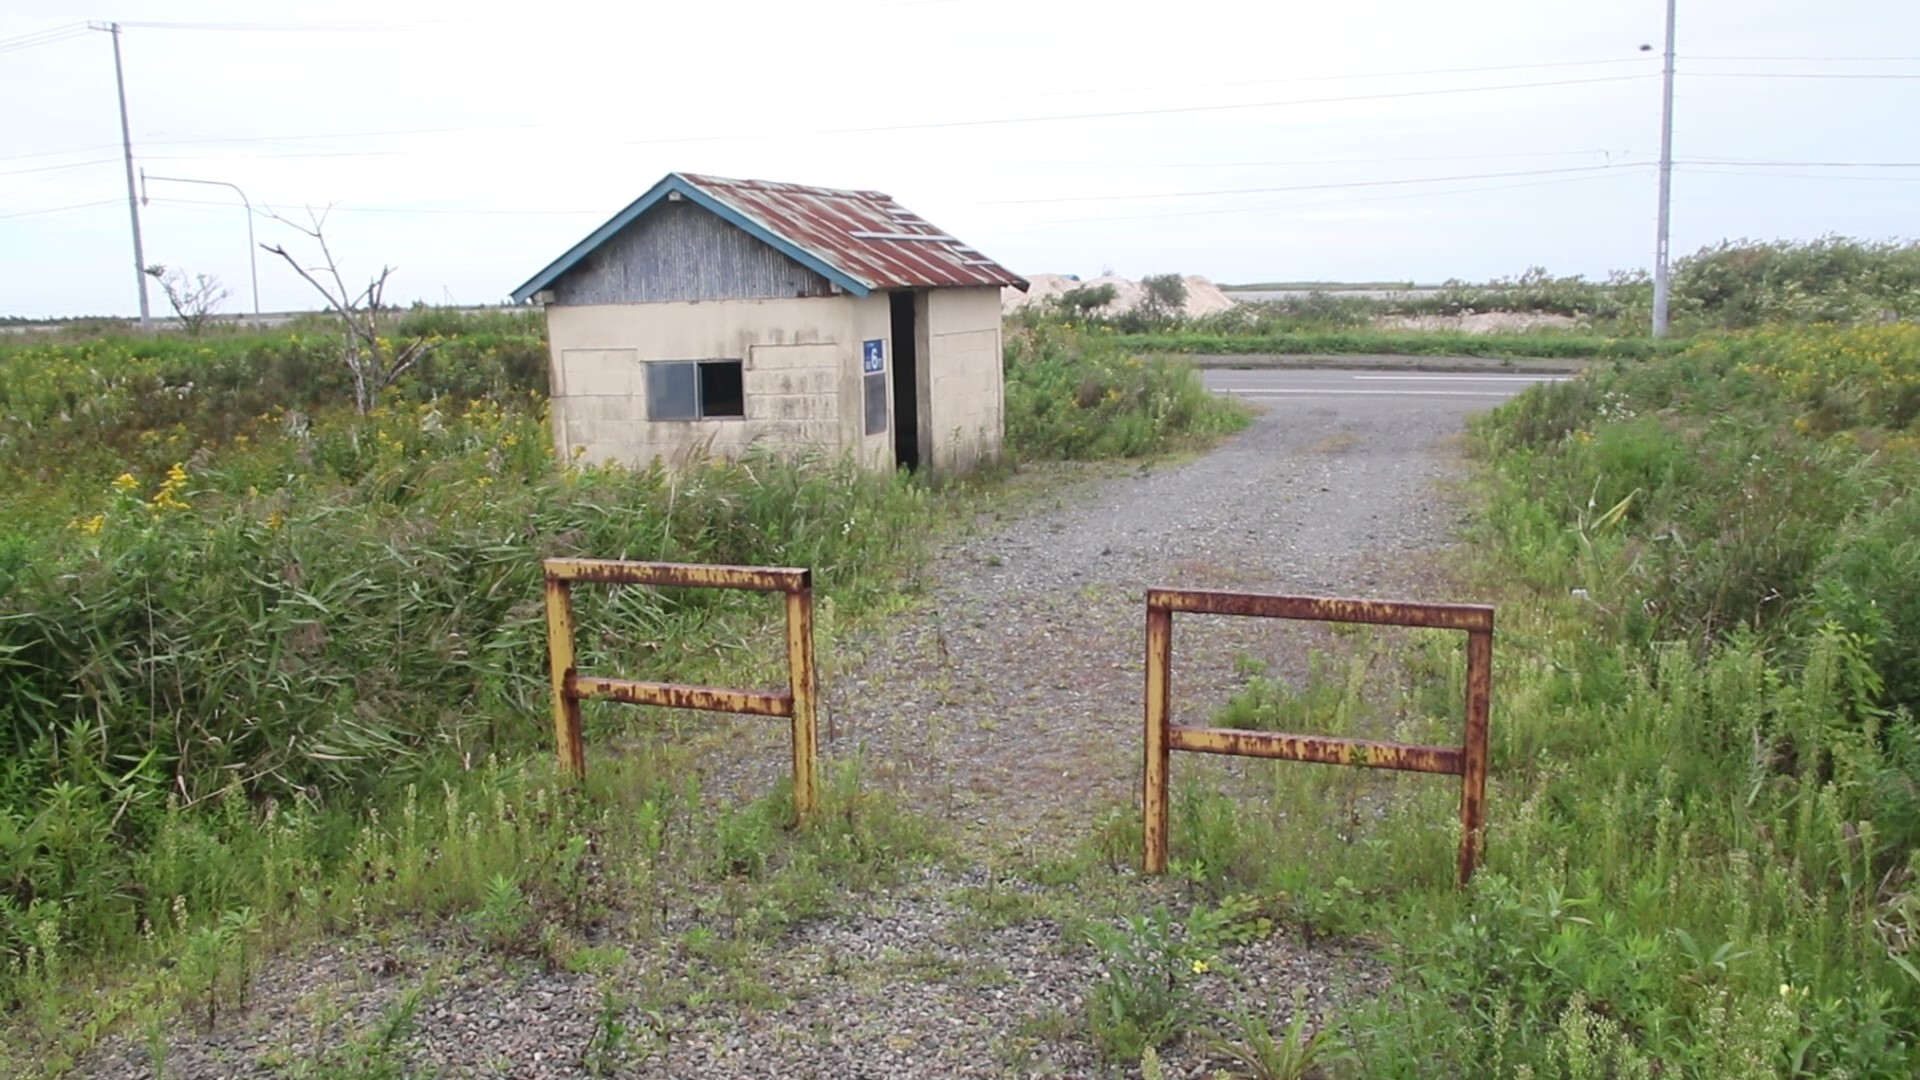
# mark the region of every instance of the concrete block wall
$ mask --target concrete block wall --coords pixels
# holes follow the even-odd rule
[[[554,374],[551,412],[556,451],[567,459],[583,446],[582,461],[643,465],[659,457],[672,462],[707,453],[735,457],[754,445],[784,453],[815,451],[833,454],[847,448],[842,370],[858,366],[857,343],[848,345],[848,301],[842,297],[729,302],[673,302],[627,305],[558,305],[547,308]],[[677,360],[739,360],[742,364],[745,417],[654,422],[647,417],[645,362]]]
[[[703,453],[736,456],[754,445],[785,453],[852,453],[868,468],[893,467],[893,416],[885,433],[865,433],[861,341],[885,340],[889,375],[895,372],[888,296],[878,291],[862,300],[846,296],[712,302],[552,305],[547,308],[552,365],[551,426],[558,455],[598,463],[646,464],[658,457],[672,462]],[[935,470],[963,472],[999,455],[1004,415],[998,289],[933,290],[925,295],[919,335],[921,359],[921,410]],[[740,418],[655,422],[647,419],[645,362],[741,360],[746,415]]]

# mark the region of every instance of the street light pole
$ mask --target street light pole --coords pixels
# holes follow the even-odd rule
[[[1672,131],[1674,95],[1676,19],[1677,0],[1667,0],[1663,82],[1663,94],[1656,251],[1653,306],[1651,334],[1655,338],[1664,338],[1668,335],[1670,290],[1669,247],[1672,159]]]
[[[139,302],[140,326],[143,331],[151,328],[151,317],[135,181],[120,43],[121,26],[117,23],[99,25],[90,23],[88,28],[109,32],[112,37],[128,197]]]
[[[259,317],[260,311],[257,271],[256,245],[254,241],[253,214],[250,201],[242,189],[230,182],[188,178],[167,177],[148,174],[141,168],[141,200],[143,204],[148,201],[144,190],[147,180],[221,186],[234,190],[242,200],[246,215],[248,235],[248,247],[254,314]]]

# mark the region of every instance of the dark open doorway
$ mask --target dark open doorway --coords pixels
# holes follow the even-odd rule
[[[893,386],[893,430],[896,464],[912,471],[921,467],[916,309],[916,294],[910,291],[890,293],[891,321],[890,349]]]

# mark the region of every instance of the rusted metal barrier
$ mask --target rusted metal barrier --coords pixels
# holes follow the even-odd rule
[[[644,705],[791,718],[793,791],[796,816],[805,821],[817,810],[817,731],[815,717],[817,686],[814,658],[811,571],[806,569],[699,565],[611,560],[549,559],[544,564],[553,711],[560,768],[577,778],[585,773],[580,702],[594,697]],[[576,665],[571,587],[574,582],[727,589],[785,593],[789,691],[773,693],[579,675]]]
[[[1484,825],[1488,722],[1490,707],[1494,608],[1483,605],[1434,604],[1269,595],[1203,590],[1151,589],[1147,592],[1145,737],[1143,796],[1145,873],[1164,874],[1167,862],[1169,754],[1172,750],[1456,775],[1462,778],[1459,882],[1465,886],[1480,860]],[[1172,617],[1175,612],[1458,630],[1467,633],[1467,674],[1464,743],[1459,747],[1423,746],[1345,738],[1178,725],[1171,723],[1171,671]]]

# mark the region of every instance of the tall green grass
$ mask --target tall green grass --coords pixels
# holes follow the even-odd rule
[[[0,1006],[76,1007],[71,978],[92,979],[115,958],[181,957],[194,940],[221,957],[233,937],[337,925],[346,900],[430,916],[548,894],[549,851],[491,895],[483,887],[534,839],[502,840],[501,856],[453,860],[447,831],[468,828],[452,805],[558,797],[544,771],[551,744],[540,560],[563,555],[813,568],[823,635],[899,604],[900,586],[943,530],[993,489],[862,470],[843,459],[772,457],[592,469],[553,459],[543,395],[526,387],[529,340],[427,321],[417,331],[441,336],[440,363],[416,371],[367,416],[354,414],[329,341],[303,335],[38,344],[0,352],[0,401],[11,419],[0,442],[0,686]],[[763,596],[634,588],[578,590],[582,668],[655,679],[778,679],[778,612]],[[1061,343],[1038,364],[1009,363],[1009,401],[1035,401],[1094,380],[1105,433],[1089,440],[1073,413],[1027,418],[1013,447],[1021,459],[1162,451],[1227,427],[1239,414],[1207,397],[1190,368],[1125,364]],[[846,822],[806,850],[808,888],[857,885],[861,860],[916,850],[909,811],[876,833],[866,822],[868,795],[842,791]],[[726,875],[778,862],[779,822],[704,806],[700,834]],[[444,830],[396,842],[392,825],[446,813]],[[805,914],[825,901],[782,894],[781,909]],[[430,846],[448,857],[410,869]],[[675,752],[642,732],[650,754]]]
[[[1253,804],[1194,781],[1176,802],[1175,858],[1214,893],[1260,895],[1307,932],[1365,935],[1389,947],[1401,974],[1387,996],[1342,1018],[1342,1035],[1364,1076],[1907,1077],[1920,1067],[1920,683],[1912,681],[1917,585],[1913,500],[1920,448],[1905,388],[1920,383],[1920,328],[1765,330],[1706,342],[1677,357],[1598,371],[1575,383],[1537,388],[1489,416],[1474,432],[1487,464],[1487,580],[1500,582],[1487,864],[1465,893],[1451,887],[1456,788],[1443,780],[1281,766]],[[1298,692],[1255,679],[1221,718],[1242,726],[1297,726],[1300,703],[1334,728],[1441,742],[1459,737],[1460,646],[1436,637],[1397,645],[1393,655],[1424,696],[1370,695],[1331,660]]]

